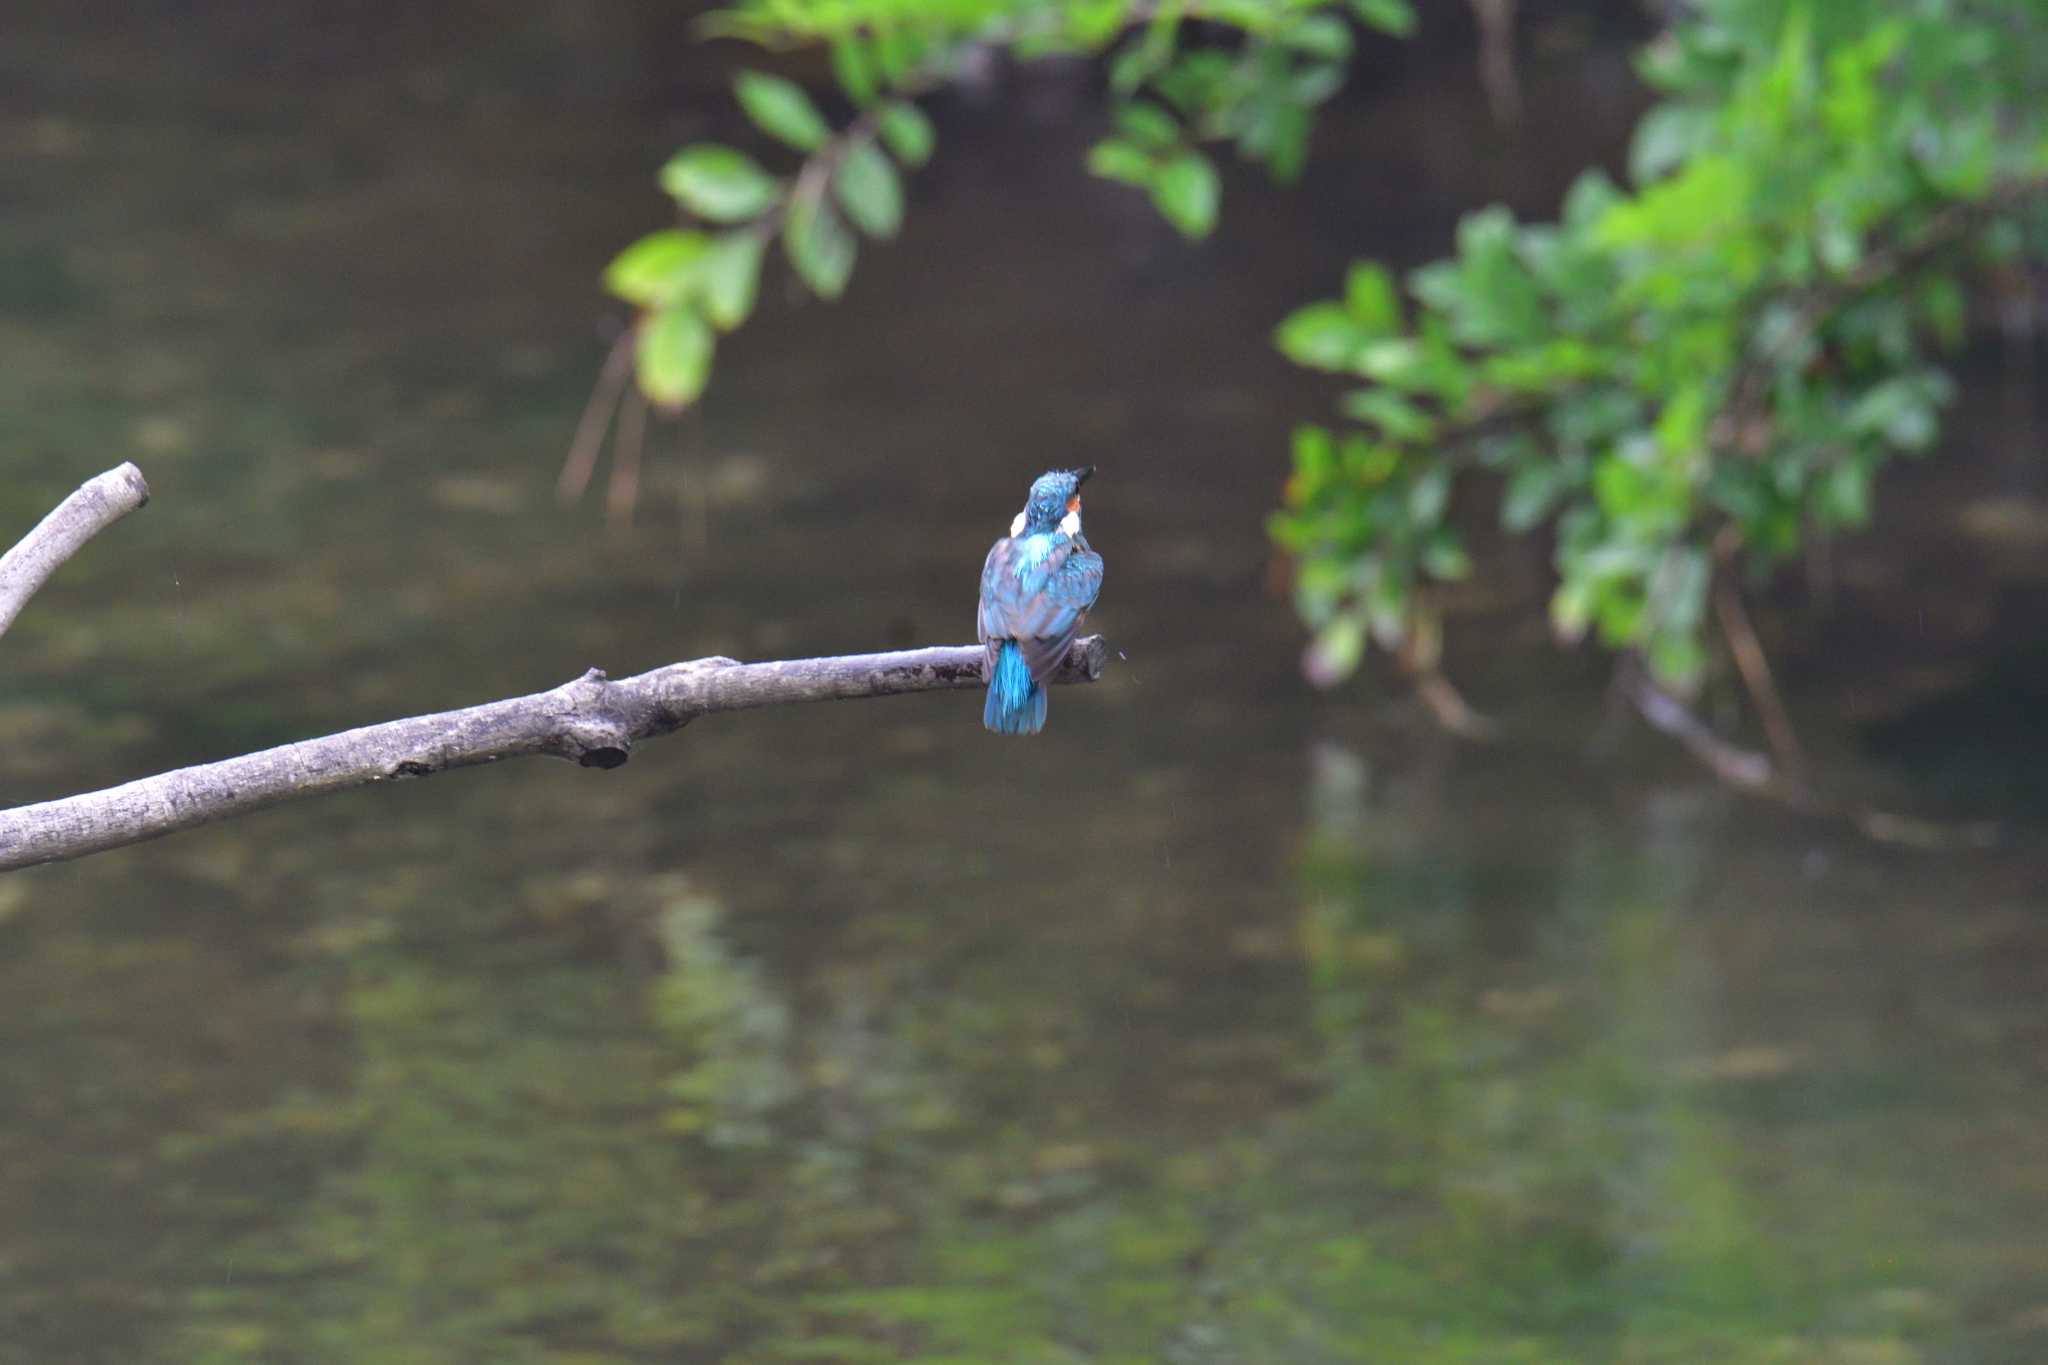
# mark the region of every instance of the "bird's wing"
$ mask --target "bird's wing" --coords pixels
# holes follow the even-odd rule
[[[1099,595],[1104,576],[1104,560],[1077,537],[1078,543],[1057,572],[1049,577],[1044,591],[1047,597],[1063,606],[1074,607],[1084,611],[1092,607]]]
[[[1015,551],[1014,541],[1005,536],[994,543],[985,560],[981,581],[977,612],[977,631],[979,640],[986,646],[989,668],[993,669],[1000,642],[1010,634],[1002,613],[1003,583],[1015,581],[1011,566]]]
[[[1011,616],[1024,658],[1035,682],[1045,680],[1062,662],[1087,613],[1099,595],[1104,573],[1103,559],[1082,543],[1079,547],[1063,545],[1057,566],[1046,577],[1040,591]]]

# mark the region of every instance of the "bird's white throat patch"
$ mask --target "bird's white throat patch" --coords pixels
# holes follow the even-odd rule
[[[1066,513],[1059,524],[1059,531],[1070,538],[1079,537],[1081,530],[1081,514],[1077,507]],[[1021,510],[1015,517],[1010,525],[1009,534],[1012,539],[1021,536],[1027,523],[1027,513]]]

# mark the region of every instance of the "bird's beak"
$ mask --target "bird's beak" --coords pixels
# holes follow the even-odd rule
[[[1090,465],[1073,471],[1074,476],[1077,487],[1086,482],[1096,471],[1096,466]]]

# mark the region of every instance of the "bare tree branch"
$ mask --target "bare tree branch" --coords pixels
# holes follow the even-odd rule
[[[150,493],[140,470],[131,461],[85,482],[0,559],[0,635],[8,630],[23,607],[55,571],[96,534],[146,503]]]
[[[1479,73],[1492,115],[1499,126],[1510,127],[1520,123],[1523,105],[1514,52],[1515,17],[1518,0],[1471,0],[1479,28]]]
[[[1871,840],[1929,850],[1984,848],[1998,845],[2004,834],[1996,822],[1941,822],[1830,800],[1810,787],[1802,776],[1789,776],[1774,769],[1771,756],[1737,746],[1724,738],[1680,700],[1658,686],[1638,664],[1627,663],[1615,680],[1640,715],[1654,728],[1677,740],[1729,787],[1787,806],[1808,816],[1843,819]]]
[[[1643,719],[1660,732],[1676,740],[1726,784],[1751,794],[1773,798],[1802,809],[1810,809],[1814,803],[1809,793],[1786,782],[1774,768],[1770,756],[1740,747],[1723,738],[1682,701],[1656,684],[1644,669],[1630,661],[1617,676],[1617,683]]]
[[[600,769],[621,766],[637,741],[668,734],[708,712],[983,686],[985,650],[978,645],[747,664],[719,657],[679,663],[616,681],[599,670],[545,692],[373,725],[138,780],[113,788],[0,811],[0,871],[73,858],[142,841],[303,797],[532,754],[548,754]],[[1094,682],[1102,673],[1108,651],[1100,635],[1075,640],[1052,681],[1066,683]]]
[[[1808,780],[1807,764],[1794,724],[1778,688],[1766,652],[1744,606],[1736,577],[1736,559],[1741,543],[1740,528],[1731,522],[1713,540],[1717,569],[1711,594],[1718,620],[1735,663],[1761,719],[1775,765],[1793,786],[1804,787]]]

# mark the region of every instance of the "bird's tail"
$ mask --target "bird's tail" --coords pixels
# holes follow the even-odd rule
[[[1005,641],[999,649],[988,687],[983,716],[985,728],[996,733],[1023,735],[1037,733],[1043,728],[1047,713],[1047,693],[1032,679],[1019,646],[1013,641]]]

